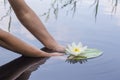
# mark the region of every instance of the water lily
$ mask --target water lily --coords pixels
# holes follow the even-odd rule
[[[78,43],[78,46],[77,44],[73,42],[72,44],[67,46],[66,49],[66,53],[74,56],[78,56],[82,53],[87,49],[87,46],[83,46],[81,42]]]
[[[99,56],[102,55],[103,52],[97,49],[93,48],[87,48],[87,46],[83,46],[81,42],[80,42],[77,44],[73,42],[72,44],[67,45],[66,50],[66,54],[68,54],[67,60],[73,60],[77,61],[87,59],[94,58]]]

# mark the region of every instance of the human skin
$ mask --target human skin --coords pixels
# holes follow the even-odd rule
[[[26,4],[24,0],[9,0],[9,2],[11,5],[15,13],[19,20],[25,27],[26,28],[41,42],[46,47],[53,50],[53,51],[64,52],[64,47],[57,43],[55,39],[51,36],[41,21],[31,8]]]
[[[0,29],[0,44],[1,46],[10,50],[21,54],[25,56],[34,57],[47,57],[56,56],[60,56],[64,54],[58,53],[57,52],[51,53],[45,52],[35,47],[24,42],[18,38],[8,32],[6,32]]]
[[[64,55],[58,52],[64,52],[64,50],[65,50],[63,46],[59,45],[55,40],[48,32],[45,27],[37,16],[28,6],[25,2],[24,0],[8,0],[14,11],[19,20],[26,28],[27,29],[42,43],[43,43],[43,45],[49,49],[54,50],[52,51],[56,51],[54,52],[49,54],[48,52],[45,52],[35,47],[24,42],[18,38],[8,32],[4,31],[1,28],[0,31],[0,45],[5,48],[15,52],[17,52],[23,55],[34,57],[44,57],[59,56]]]

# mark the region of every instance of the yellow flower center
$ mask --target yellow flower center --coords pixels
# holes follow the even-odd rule
[[[80,52],[80,49],[78,48],[74,48],[73,51],[76,52]]]

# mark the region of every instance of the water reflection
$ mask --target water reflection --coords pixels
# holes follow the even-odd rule
[[[82,64],[87,62],[87,59],[79,59],[81,60],[73,59],[66,59],[65,63],[66,62],[67,62],[71,64],[79,63]]]
[[[64,15],[66,12],[67,16],[70,12],[71,15],[71,12],[73,17],[77,9],[78,11],[78,7],[82,7],[81,6],[79,6],[85,2],[86,3],[84,4],[89,3],[91,4],[88,6],[93,7],[95,7],[93,9],[95,10],[94,15],[94,16],[96,20],[99,9],[100,1],[102,4],[102,0],[101,1],[99,0],[88,0],[84,1],[80,0],[52,0],[50,1],[51,5],[51,6],[48,7],[48,10],[42,13],[43,14],[41,15],[46,17],[46,21],[49,19],[51,14],[54,14],[56,20],[58,17],[58,15],[62,8],[63,10],[64,8]],[[111,0],[107,3],[109,4],[110,3],[112,8],[111,9],[111,13],[115,13],[117,9],[118,3],[119,5],[119,0]],[[8,24],[10,28],[11,18],[11,14],[10,16],[11,12],[11,6],[9,6],[9,8],[7,12],[2,16],[0,17],[0,21],[4,19],[2,18],[4,18],[8,16],[9,16],[9,23]],[[6,0],[3,1],[4,6],[6,6],[7,2]],[[10,29],[9,27],[8,29]],[[41,2],[42,4],[42,1]]]
[[[30,76],[33,71],[37,70],[37,68],[41,65],[45,63],[48,58],[33,58],[27,57],[21,56],[23,57],[20,57],[4,65],[0,67],[0,80],[28,80]]]
[[[42,16],[45,16],[47,21],[50,17],[51,12],[53,15],[54,13],[54,15],[57,20],[58,16],[58,12],[59,13],[61,9],[64,9],[64,15],[66,12],[67,16],[70,12],[70,15],[72,11],[72,15],[73,17],[76,11],[77,9],[78,11],[78,7],[82,7],[80,5],[85,2],[86,3],[84,4],[89,3],[91,4],[88,6],[93,7],[95,7],[93,9],[95,10],[94,15],[95,19],[96,19],[98,14],[100,3],[101,2],[102,4],[102,1],[98,0],[88,0],[84,1],[80,0],[66,0],[68,1],[64,0],[55,0],[51,1],[51,7],[48,8],[48,12],[47,10],[45,13],[44,12]],[[111,13],[112,13],[116,12],[118,4],[119,4],[119,1],[117,0],[111,0],[107,3],[109,4],[110,3],[112,7],[111,9]]]
[[[67,9],[67,15],[69,11],[72,11],[73,12],[73,16],[76,11],[76,9],[77,3],[81,0],[54,0],[52,1],[51,2],[51,7],[49,7],[47,12],[43,13],[42,17],[43,16],[46,16],[46,20],[48,20],[50,18],[50,14],[53,13],[54,14],[56,19],[58,18],[58,14],[60,10],[61,9],[65,9],[63,8],[69,7],[68,11]],[[64,14],[65,14],[65,13],[64,12]]]
[[[12,10],[11,6],[9,6],[7,5],[8,1],[6,0],[2,1],[4,2],[1,1],[2,4],[3,2],[3,6],[0,5],[0,8],[4,6],[4,10],[6,10],[8,10],[3,12],[5,12],[1,17],[0,15],[0,20],[2,23],[3,19],[5,19],[7,16],[8,18],[8,24],[7,22],[8,26],[8,31],[10,31],[11,24],[12,20],[12,18],[11,14]],[[7,6],[7,9],[6,8]]]
[[[61,11],[63,8],[64,12],[64,15],[66,12],[67,16],[69,14],[70,16],[72,12],[72,16],[75,16],[73,15],[77,12],[75,11],[80,9],[77,7],[81,7],[80,4],[81,6],[84,2],[84,4],[89,3],[89,6],[93,8],[94,12],[95,21],[96,21],[99,10],[99,7],[102,2],[102,0],[101,1],[99,0],[89,0],[85,1],[79,0],[66,0],[68,1],[64,0],[52,0],[50,1],[51,5],[52,6],[48,7],[48,10],[42,13],[42,17],[43,15],[46,19],[44,20],[47,21],[53,13],[55,17],[56,20],[58,18],[58,14],[63,11]],[[0,16],[0,20],[1,22],[4,18],[9,17],[8,20],[8,24],[7,22],[8,26],[8,31],[10,31],[10,29],[12,21],[11,11],[12,11],[10,4],[9,7],[6,7],[9,9],[5,12],[3,16]],[[110,4],[111,4],[111,13],[116,13],[117,9],[117,7],[119,4],[119,0],[111,0],[107,3]],[[4,7],[8,6],[7,3],[9,2],[7,0],[3,0]],[[41,2],[42,4],[42,1]]]
[[[45,63],[47,59],[50,59],[48,58],[41,58],[43,57],[39,58],[35,58],[22,56],[8,63],[1,66],[0,67],[0,80],[28,80],[32,72],[38,69],[39,66]],[[44,47],[44,48],[41,49],[47,52],[51,52],[51,50],[48,50],[48,49]]]

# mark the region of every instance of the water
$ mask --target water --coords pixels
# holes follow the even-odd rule
[[[29,77],[29,80],[41,80],[39,79],[48,80],[119,80],[120,78],[119,74],[120,74],[119,68],[120,66],[119,60],[120,58],[120,53],[119,55],[120,49],[119,50],[120,45],[120,37],[119,39],[120,33],[120,14],[120,10],[119,12],[120,7],[119,0],[118,2],[116,11],[112,12],[113,6],[112,1],[104,0],[100,0],[99,3],[98,11],[96,19],[95,18],[95,10],[96,8],[94,4],[91,8],[90,5],[94,2],[93,0],[89,0],[81,1],[78,3],[76,11],[73,17],[72,18],[73,12],[71,11],[70,10],[67,16],[66,14],[68,9],[69,10],[70,6],[60,10],[56,21],[54,14],[50,13],[50,18],[46,21],[45,22],[46,17],[41,17],[40,15],[46,11],[47,11],[50,6],[48,5],[51,3],[49,0],[43,1],[35,0],[37,1],[30,0],[26,0],[26,1],[33,10],[38,14],[48,30],[58,42],[64,45],[65,45],[74,41],[74,42],[78,42],[80,41],[85,45],[89,46],[91,48],[95,48],[99,49],[104,52],[103,55],[97,58],[92,59],[88,59],[87,61],[82,64],[78,63],[73,64],[71,63],[65,62],[66,58],[66,56],[58,57],[54,57],[47,59],[46,58],[40,59],[28,58],[20,57],[20,55],[2,48],[0,48],[0,66],[1,64],[0,71],[0,75],[9,78],[8,80],[13,78],[13,80],[16,78],[20,80],[25,80]],[[43,48],[43,45],[36,40],[18,21],[15,16],[13,12],[12,14],[11,33],[20,38],[26,42],[39,48]],[[7,31],[8,29],[7,23],[9,20],[9,16],[8,16],[0,22],[0,28],[2,28]],[[5,11],[0,15],[2,16]],[[5,4],[8,5],[9,7],[9,4]]]

